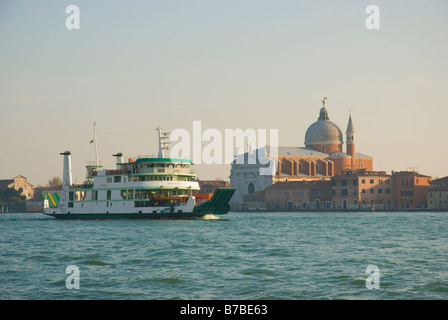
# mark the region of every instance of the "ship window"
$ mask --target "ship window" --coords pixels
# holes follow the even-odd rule
[[[107,200],[111,200],[111,190],[108,190],[107,193]]]
[[[121,182],[121,176],[115,176],[114,178],[114,182]]]
[[[107,183],[112,183],[112,178],[110,177],[108,178],[107,179]]]
[[[150,195],[150,190],[143,190],[141,191],[142,199],[149,199]]]
[[[121,190],[121,195],[122,199],[126,199],[127,191],[125,190]]]
[[[127,198],[129,199],[133,199],[134,197],[134,190],[128,190]]]

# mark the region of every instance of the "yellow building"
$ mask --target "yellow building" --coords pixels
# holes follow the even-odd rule
[[[34,186],[29,183],[28,182],[26,177],[20,175],[18,176],[17,176],[12,179],[0,180],[0,188],[13,188],[21,193],[21,195],[25,196],[27,201],[28,200],[34,197]]]
[[[427,208],[431,210],[431,209],[436,210],[448,210],[448,176],[440,179],[434,180],[430,182],[430,189],[428,190],[427,201]]]

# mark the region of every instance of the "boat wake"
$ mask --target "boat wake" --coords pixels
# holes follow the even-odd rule
[[[200,219],[207,220],[218,220],[221,218],[212,214],[207,214],[205,215]]]

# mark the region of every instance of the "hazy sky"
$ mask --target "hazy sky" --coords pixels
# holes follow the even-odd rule
[[[389,171],[417,167],[421,173],[437,177],[448,176],[447,120],[448,108],[445,96],[448,92],[448,4],[447,0],[393,1],[245,0],[65,1],[59,0],[43,1],[0,0],[0,179],[8,179],[18,175],[25,175],[33,185],[44,184],[53,176],[62,176],[62,158],[59,153],[69,149],[72,153],[74,179],[81,183],[85,176],[84,162],[94,159],[92,124],[97,122],[99,154],[106,167],[114,167],[113,153],[122,152],[127,156],[156,153],[155,128],[159,125],[168,131],[183,127],[191,132],[193,120],[201,120],[203,128],[229,129],[250,128],[278,129],[280,146],[303,146],[306,129],[317,119],[322,99],[326,95],[329,116],[345,133],[350,109],[356,132],[356,150],[374,157],[374,169]],[[201,179],[229,178],[229,166],[200,166],[196,168]],[[373,4],[380,8],[380,30],[369,30],[365,27],[366,7]],[[73,4],[80,8],[80,30],[66,29],[66,7]]]

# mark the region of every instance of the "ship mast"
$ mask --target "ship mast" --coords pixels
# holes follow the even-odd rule
[[[170,133],[168,132],[163,132],[161,131],[161,127],[160,126],[156,128],[156,130],[158,133],[158,139],[159,147],[158,156],[159,158],[163,158],[165,157],[164,152],[164,150],[169,150],[169,141],[164,141],[164,140],[169,138]]]
[[[99,170],[99,162],[98,149],[97,145],[96,130],[96,122],[95,120],[93,128],[94,136],[95,149],[96,157],[96,168],[98,172]]]

